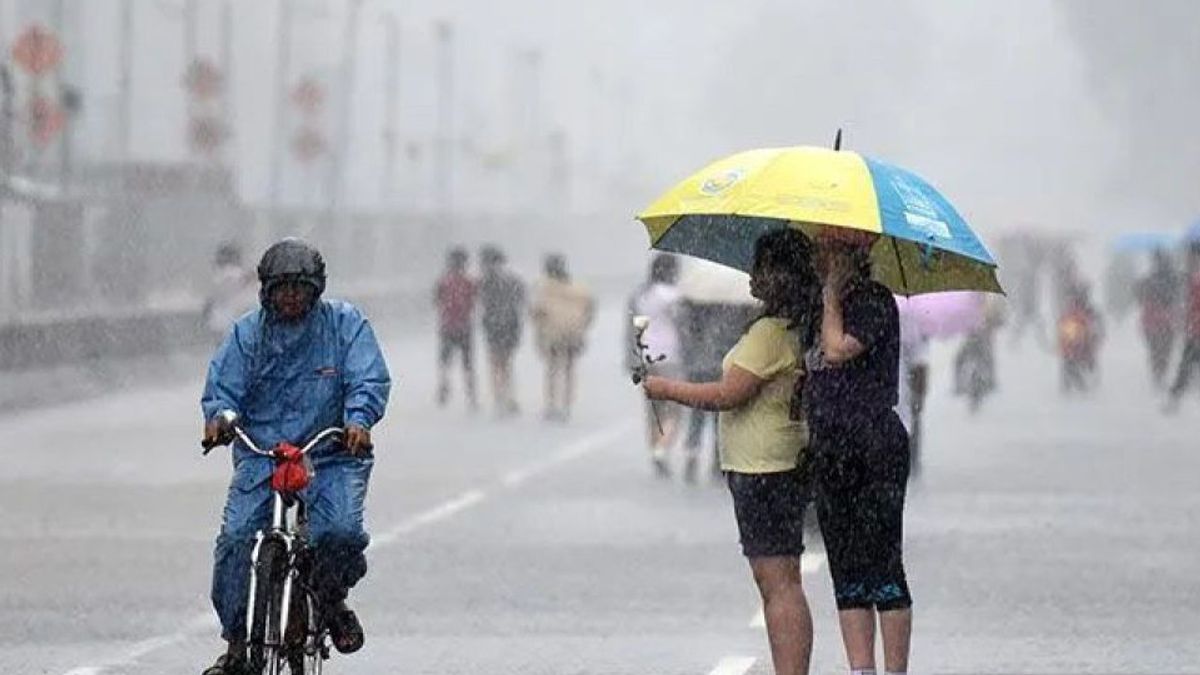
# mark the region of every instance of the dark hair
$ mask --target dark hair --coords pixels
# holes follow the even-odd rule
[[[559,253],[546,254],[544,261],[544,271],[547,277],[566,282],[569,278],[565,257]]]
[[[461,246],[455,246],[448,251],[447,256],[447,263],[451,266],[464,266],[468,261],[469,255],[466,249]]]
[[[493,244],[487,244],[481,248],[480,253],[481,262],[488,265],[494,264],[498,265],[506,262],[506,258],[502,250],[497,246]]]
[[[235,243],[231,241],[226,241],[219,244],[216,250],[215,257],[215,261],[217,265],[239,265],[242,260],[242,255],[240,247]]]
[[[820,282],[813,265],[814,245],[808,237],[798,230],[788,227],[763,234],[756,242],[753,261],[755,270],[770,270],[782,279],[783,286],[780,297],[774,300],[768,310],[772,315],[790,320],[789,329],[799,329],[805,342],[810,341],[815,323],[815,316],[820,290]]]
[[[649,278],[651,283],[658,283],[673,284],[677,282],[679,268],[678,261],[674,256],[667,254],[658,254],[652,261],[650,269]]]

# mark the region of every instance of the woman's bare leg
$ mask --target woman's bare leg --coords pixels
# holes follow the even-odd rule
[[[769,642],[776,675],[808,675],[813,639],[813,627],[811,614],[802,586],[799,558],[787,556],[753,557],[749,562],[762,598]]]

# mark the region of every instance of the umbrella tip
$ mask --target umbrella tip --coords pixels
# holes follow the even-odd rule
[[[834,142],[834,147],[832,148],[836,151],[840,151],[841,147],[843,134],[843,131],[840,127],[837,131]]]

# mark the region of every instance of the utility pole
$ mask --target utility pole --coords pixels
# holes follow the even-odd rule
[[[59,40],[64,44],[69,44],[68,55],[59,69],[57,75],[58,92],[57,104],[63,107],[67,120],[59,140],[59,183],[64,192],[68,190],[72,175],[72,152],[73,128],[76,120],[74,112],[66,103],[69,96],[74,97],[75,93],[71,91],[68,79],[69,63],[74,51],[79,48],[80,44],[70,44],[67,34],[67,19],[66,0],[55,0],[53,7],[52,23]]]
[[[278,0],[276,41],[277,52],[275,68],[276,83],[274,119],[272,134],[271,166],[269,190],[269,202],[272,208],[278,208],[280,203],[282,175],[284,166],[284,159],[287,117],[288,81],[290,77],[291,38],[293,18],[291,0]]]
[[[120,71],[118,81],[118,141],[119,155],[122,162],[129,162],[131,158],[132,114],[132,74],[134,58],[133,48],[134,40],[134,17],[133,0],[121,0],[120,13],[119,62]]]
[[[221,38],[220,66],[223,84],[221,96],[221,114],[224,132],[227,142],[233,135],[234,122],[233,59],[233,13],[231,0],[226,0],[222,3],[220,24]],[[226,154],[232,152],[226,143]],[[229,161],[231,165],[235,162]]]
[[[345,159],[350,155],[351,135],[350,125],[352,118],[355,87],[358,22],[362,0],[349,0],[343,37],[341,71],[338,104],[338,121],[337,134],[329,166],[328,189],[328,209],[331,218],[335,216],[343,198],[345,165]]]
[[[391,13],[384,15],[385,42],[384,55],[385,78],[383,139],[384,145],[384,164],[380,186],[380,206],[385,210],[395,203],[395,173],[398,150],[398,139],[396,125],[399,99],[400,29],[397,17]]]
[[[453,239],[453,165],[455,141],[454,126],[454,90],[453,27],[449,20],[440,20],[436,25],[438,51],[436,67],[437,97],[437,116],[434,163],[435,171],[435,195],[438,217],[448,239]]]

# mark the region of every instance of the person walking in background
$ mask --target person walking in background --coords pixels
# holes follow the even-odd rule
[[[1140,306],[1140,319],[1142,334],[1147,346],[1152,379],[1156,387],[1161,387],[1165,380],[1176,337],[1176,313],[1179,296],[1179,276],[1166,249],[1156,249],[1153,255],[1152,269],[1137,285],[1137,295]]]
[[[928,387],[929,351],[930,340],[923,330],[915,311],[902,309],[899,314],[901,343],[900,358],[900,373],[897,411],[909,434],[910,442],[910,477],[915,477],[920,469],[920,453],[923,424],[923,411]]]
[[[1078,279],[1065,293],[1064,303],[1059,320],[1059,342],[1062,365],[1061,378],[1061,388],[1064,393],[1083,392],[1090,390],[1096,385],[1099,377],[1097,355],[1103,332],[1101,319],[1091,300],[1090,290],[1086,282]]]
[[[1175,380],[1170,390],[1166,410],[1169,414],[1178,411],[1181,398],[1188,388],[1200,365],[1200,242],[1189,243],[1187,263],[1187,302],[1185,340]]]
[[[472,324],[477,292],[476,282],[467,275],[468,254],[463,247],[455,247],[447,253],[446,269],[436,283],[434,297],[438,318],[439,360],[439,381],[437,395],[437,403],[443,407],[450,398],[450,370],[455,353],[460,355],[463,371],[465,391],[471,410],[478,408],[474,368],[474,350]]]
[[[565,259],[561,254],[546,255],[544,263],[544,275],[535,286],[531,308],[531,314],[536,333],[538,348],[545,363],[545,402],[544,417],[549,421],[565,422],[569,419],[575,392],[575,362],[585,346],[585,335],[594,318],[594,300],[590,292],[582,286],[571,281]]]
[[[874,673],[876,623],[881,631],[886,673],[907,672],[912,623],[911,598],[902,561],[903,517],[909,462],[908,434],[894,409],[898,401],[900,334],[898,309],[890,290],[871,278],[870,247],[876,236],[843,228],[824,228],[819,236],[819,270],[824,277],[822,318],[819,344],[809,352],[807,363],[809,374],[804,391],[813,454],[818,518],[826,547],[844,645],[851,670],[855,673]]]
[[[676,285],[678,278],[679,266],[677,258],[669,254],[657,254],[652,261],[648,281],[639,288],[629,300],[628,307],[630,316],[643,316],[650,320],[641,338],[649,354],[656,359],[663,359],[647,366],[649,374],[677,378],[681,375],[679,323],[681,312],[681,295]],[[670,474],[668,452],[674,443],[682,411],[679,407],[668,402],[658,405],[647,401],[646,415],[652,462],[657,475],[665,477]],[[633,349],[637,335],[627,335],[625,352],[630,355],[633,367],[644,365],[636,362],[641,356]]]
[[[487,245],[481,251],[482,275],[479,286],[479,296],[482,313],[482,325],[487,346],[496,414],[502,417],[514,415],[520,411],[514,392],[513,375],[513,360],[515,352],[520,343],[526,299],[524,285],[518,277],[507,269],[505,254],[495,245]]]
[[[241,249],[234,242],[223,242],[216,249],[212,282],[205,299],[202,311],[203,320],[214,341],[218,343],[224,339],[230,328],[239,317],[256,306],[257,300],[256,280],[253,271],[244,266]]]
[[[743,550],[761,596],[774,667],[776,675],[796,675],[808,672],[812,645],[812,618],[802,585],[800,558],[804,550],[803,526],[808,494],[808,432],[801,408],[793,403],[793,395],[804,375],[804,344],[813,340],[818,281],[812,265],[812,243],[798,230],[784,229],[765,234],[756,241],[750,292],[763,303],[762,315],[750,324],[726,357],[719,381],[689,382],[650,375],[643,385],[649,400],[670,401],[692,407],[720,411],[720,466],[726,473]]]

